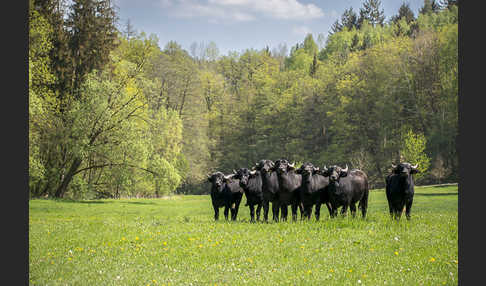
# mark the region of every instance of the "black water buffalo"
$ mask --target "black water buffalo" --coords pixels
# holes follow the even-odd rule
[[[262,180],[260,172],[256,171],[251,171],[246,168],[240,168],[236,173],[233,178],[239,179],[239,185],[243,188],[247,201],[245,206],[249,206],[250,212],[251,222],[255,222],[255,205],[257,205],[256,213],[258,222],[260,219],[260,214],[263,203]]]
[[[292,218],[295,222],[297,219],[297,207],[299,207],[302,219],[303,212],[302,207],[300,200],[300,188],[302,180],[302,176],[295,173],[295,168],[294,164],[290,164],[286,159],[280,159],[276,161],[274,166],[272,170],[276,171],[278,180],[279,187],[278,198],[278,202],[281,209],[281,217],[284,222],[287,218],[288,210],[288,205],[291,205],[292,214]]]
[[[324,177],[329,177],[329,186],[327,187],[332,210],[331,217],[335,217],[337,214],[337,209],[342,206],[341,214],[346,216],[347,208],[349,207],[354,218],[356,214],[356,202],[360,201],[358,206],[362,212],[362,217],[365,218],[366,216],[368,201],[369,188],[367,175],[362,170],[355,169],[348,172],[348,166],[343,169],[338,166],[332,166],[329,168],[325,167],[320,172]]]
[[[304,163],[300,168],[296,170],[296,173],[302,175],[302,182],[300,190],[300,199],[302,203],[304,211],[304,218],[310,219],[312,211],[312,208],[315,204],[315,214],[316,220],[319,220],[321,204],[325,203],[328,209],[330,214],[332,213],[327,187],[329,184],[329,179],[318,173],[319,169],[317,166],[317,168],[311,163]]]
[[[239,185],[239,179],[233,179],[234,174],[227,176],[220,172],[215,172],[215,173],[208,175],[208,180],[211,184],[211,197],[212,203],[214,210],[214,217],[217,221],[219,217],[219,208],[224,207],[224,215],[226,220],[228,220],[228,211],[231,210],[231,219],[236,220],[237,215],[239,207],[243,194],[243,189]]]
[[[263,203],[264,215],[264,219],[266,223],[268,220],[269,204],[272,203],[272,207],[273,219],[276,223],[279,219],[279,204],[278,197],[279,187],[278,182],[277,173],[273,171],[274,163],[273,161],[264,159],[266,160],[261,160],[252,168],[260,173],[262,181]]]
[[[407,219],[410,219],[410,214],[413,201],[414,191],[414,182],[412,174],[419,172],[417,171],[418,164],[414,166],[406,162],[404,163],[400,163],[396,166],[392,164],[393,169],[392,173],[386,177],[386,196],[388,201],[390,216],[400,219],[404,206]]]

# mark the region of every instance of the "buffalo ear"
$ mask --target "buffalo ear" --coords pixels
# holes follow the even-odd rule
[[[348,175],[348,171],[340,171],[340,175],[338,176],[342,177],[346,177]]]
[[[207,176],[207,180],[210,182],[212,182],[212,177],[208,174]]]
[[[296,169],[295,172],[297,174],[302,174],[302,168],[298,168],[300,169]]]

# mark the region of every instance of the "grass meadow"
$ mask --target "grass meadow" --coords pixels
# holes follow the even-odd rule
[[[226,222],[220,210],[220,221],[215,222],[209,196],[175,196],[165,199],[132,199],[81,201],[29,200],[29,285],[316,285],[322,283],[333,285],[457,285],[458,267],[458,185],[434,187],[416,187],[411,222],[404,218],[399,222],[390,220],[384,190],[370,191],[368,215],[366,219],[346,217],[330,220],[326,206],[321,209],[321,220],[305,222],[249,223],[249,211],[243,198],[237,222]]]

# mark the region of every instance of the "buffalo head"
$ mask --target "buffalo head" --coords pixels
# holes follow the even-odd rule
[[[268,173],[272,171],[274,166],[275,166],[274,162],[270,160],[260,160],[252,169],[252,170],[256,170],[264,173]]]
[[[251,171],[246,168],[241,168],[234,174],[233,178],[238,179],[239,179],[239,183],[240,187],[245,188],[248,184],[249,179],[257,174],[257,171],[253,170],[251,170]]]
[[[344,169],[338,166],[334,165],[328,168],[325,165],[323,168],[320,172],[323,176],[328,177],[329,177],[329,181],[330,183],[334,183],[339,186],[339,179],[348,175],[348,168],[347,164]]]
[[[218,171],[219,172],[217,172],[210,174],[207,175],[207,180],[212,184],[213,188],[219,191],[222,191],[222,187],[224,182],[224,178],[225,178],[224,174]]]
[[[417,168],[418,168],[418,164],[414,165],[409,164],[411,163],[403,162],[405,163],[400,163],[397,165],[392,164],[392,168],[393,168],[392,172],[395,174],[397,174],[406,177],[412,174],[418,173],[419,172]]]
[[[315,174],[319,172],[319,168],[317,166],[317,168],[311,163],[304,163],[300,168],[296,170],[296,173],[302,175],[303,180],[309,180],[313,174]]]
[[[276,161],[274,167],[271,169],[277,172],[277,174],[283,174],[295,169],[295,165],[284,159],[280,159]]]

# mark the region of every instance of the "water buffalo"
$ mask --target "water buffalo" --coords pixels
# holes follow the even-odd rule
[[[228,211],[231,210],[231,219],[236,220],[237,215],[239,207],[243,194],[243,189],[239,185],[239,179],[233,179],[234,174],[226,176],[220,172],[216,172],[208,175],[208,180],[211,184],[211,197],[212,203],[214,210],[214,217],[217,221],[219,217],[219,208],[224,207],[224,215],[226,220],[228,220]]]
[[[304,163],[300,168],[296,170],[296,173],[302,175],[302,182],[300,190],[300,199],[302,203],[304,211],[304,218],[310,219],[312,211],[312,208],[315,204],[315,214],[316,220],[319,220],[321,204],[325,203],[328,209],[330,214],[332,213],[327,187],[329,184],[329,179],[318,173],[319,169],[317,166],[317,168],[311,163]]]
[[[396,165],[392,164],[393,170],[391,174],[386,177],[386,195],[389,207],[390,216],[394,217],[399,220],[403,211],[404,205],[407,219],[409,220],[413,201],[414,191],[414,182],[412,174],[419,172],[417,171],[418,163],[414,166],[407,162]]]
[[[297,207],[299,207],[302,219],[303,212],[299,193],[302,180],[302,176],[295,173],[295,166],[284,159],[281,159],[276,161],[274,166],[272,170],[276,171],[278,180],[279,188],[278,197],[278,201],[281,208],[281,217],[284,222],[287,218],[288,210],[288,205],[291,205],[292,214],[292,218],[295,222],[297,218]]]
[[[245,206],[249,206],[250,212],[251,222],[255,222],[255,211],[254,206],[257,205],[256,213],[258,222],[260,219],[260,214],[263,203],[262,180],[260,172],[256,171],[251,171],[246,168],[240,168],[236,173],[233,178],[239,179],[239,185],[243,188],[247,201]]]
[[[338,166],[332,166],[329,168],[325,167],[319,172],[324,176],[329,178],[329,186],[327,187],[332,210],[331,217],[335,217],[337,214],[337,209],[342,206],[341,213],[342,215],[346,215],[347,209],[349,207],[354,218],[356,214],[356,202],[360,201],[358,206],[362,212],[362,217],[365,218],[366,216],[368,201],[369,188],[367,175],[362,170],[355,169],[348,172],[348,165],[343,169]]]
[[[266,223],[268,220],[269,204],[272,203],[272,207],[273,219],[277,223],[279,219],[279,204],[278,197],[279,187],[278,182],[277,173],[273,171],[274,163],[273,161],[264,159],[266,160],[261,160],[252,168],[260,173],[262,181],[263,203],[264,215],[264,219]]]

